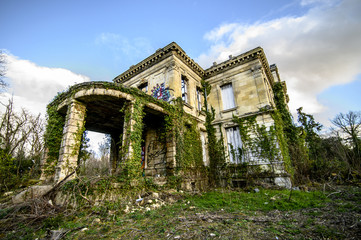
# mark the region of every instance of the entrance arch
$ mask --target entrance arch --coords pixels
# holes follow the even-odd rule
[[[58,162],[55,169],[54,182],[59,182],[66,178],[74,178],[74,176],[68,176],[75,171],[78,165],[79,148],[81,143],[81,135],[85,129],[111,135],[112,141],[110,153],[110,174],[118,173],[123,170],[122,165],[126,165],[128,161],[133,158],[136,153],[143,150],[144,162],[144,175],[149,176],[163,176],[171,174],[172,169],[175,165],[175,145],[174,140],[167,137],[162,139],[157,136],[157,131],[163,127],[164,123],[164,118],[167,114],[163,103],[152,98],[139,90],[126,88],[120,85],[107,82],[90,82],[75,85],[66,92],[57,97],[51,104],[56,105],[58,113],[65,116],[62,140],[60,145]],[[129,132],[133,131],[139,120],[141,121],[143,132],[141,133],[143,145],[139,146],[129,136]],[[142,119],[134,119],[135,106],[139,103],[137,101],[141,102],[141,106],[144,113]],[[139,171],[142,171],[141,166],[142,157],[140,155],[139,160]],[[126,149],[125,153],[121,157],[120,149]],[[137,148],[135,153],[133,148]]]

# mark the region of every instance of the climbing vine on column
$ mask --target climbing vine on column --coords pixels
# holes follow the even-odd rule
[[[224,166],[225,162],[225,149],[222,138],[217,140],[216,133],[216,129],[212,123],[215,118],[215,111],[213,107],[209,108],[207,102],[207,96],[210,94],[211,88],[210,84],[203,80],[202,81],[202,90],[204,95],[205,103],[205,107],[204,111],[206,115],[206,120],[205,125],[207,133],[208,139],[208,151],[210,163],[210,180],[214,185],[221,176],[221,170]],[[218,128],[221,129],[221,126]]]
[[[144,109],[144,105],[142,100],[137,98],[134,102],[130,102],[126,104],[121,111],[125,114],[124,119],[126,126],[123,135],[119,138],[123,140],[123,144],[120,151],[120,155],[122,160],[121,164],[120,169],[125,178],[130,179],[139,179],[142,175],[140,161],[141,163],[141,147],[143,139],[142,140],[143,125],[143,118],[145,114],[143,110]],[[124,135],[124,139],[122,138]]]
[[[52,175],[55,171],[55,167],[57,164],[59,156],[59,151],[61,144],[63,133],[63,128],[65,124],[65,116],[61,115],[57,110],[58,105],[48,105],[47,110],[47,124],[45,133],[45,137],[46,157],[43,168],[44,175]]]

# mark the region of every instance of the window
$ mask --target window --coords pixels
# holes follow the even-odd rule
[[[241,162],[242,158],[242,143],[240,135],[239,128],[237,127],[230,127],[232,128],[227,128],[226,130],[228,150],[230,158],[230,163],[235,163],[237,164]]]
[[[222,99],[223,103],[223,110],[225,110],[230,109],[235,107],[235,103],[233,91],[232,85],[231,83],[229,84],[223,85],[221,88]]]
[[[182,75],[181,80],[181,84],[182,96],[182,100],[186,103],[188,103],[188,81],[185,76]]]
[[[139,89],[144,92],[147,93],[148,91],[148,83],[146,82],[141,84],[138,86],[138,90]]]
[[[198,111],[201,111],[202,109],[202,101],[201,103],[202,97],[201,99],[202,93],[200,88],[197,88],[196,91],[197,101],[197,105]]]

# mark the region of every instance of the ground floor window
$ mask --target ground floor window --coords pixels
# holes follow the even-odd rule
[[[242,143],[240,134],[239,129],[238,127],[232,127],[230,128],[226,128],[227,143],[230,162],[231,163],[237,163],[235,164],[241,163],[242,157]]]

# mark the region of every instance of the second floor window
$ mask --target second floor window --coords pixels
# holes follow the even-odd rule
[[[233,88],[231,83],[229,84],[228,84],[221,86],[221,92],[223,104],[223,110],[227,110],[236,107],[235,102],[233,91]]]
[[[181,86],[182,96],[182,100],[186,103],[188,103],[188,80],[184,77],[186,76],[182,76],[181,81]]]
[[[201,102],[202,100],[201,95],[202,97],[202,92],[200,88],[197,88],[196,91],[197,101],[197,105],[198,111],[201,111],[202,109],[202,102]]]

